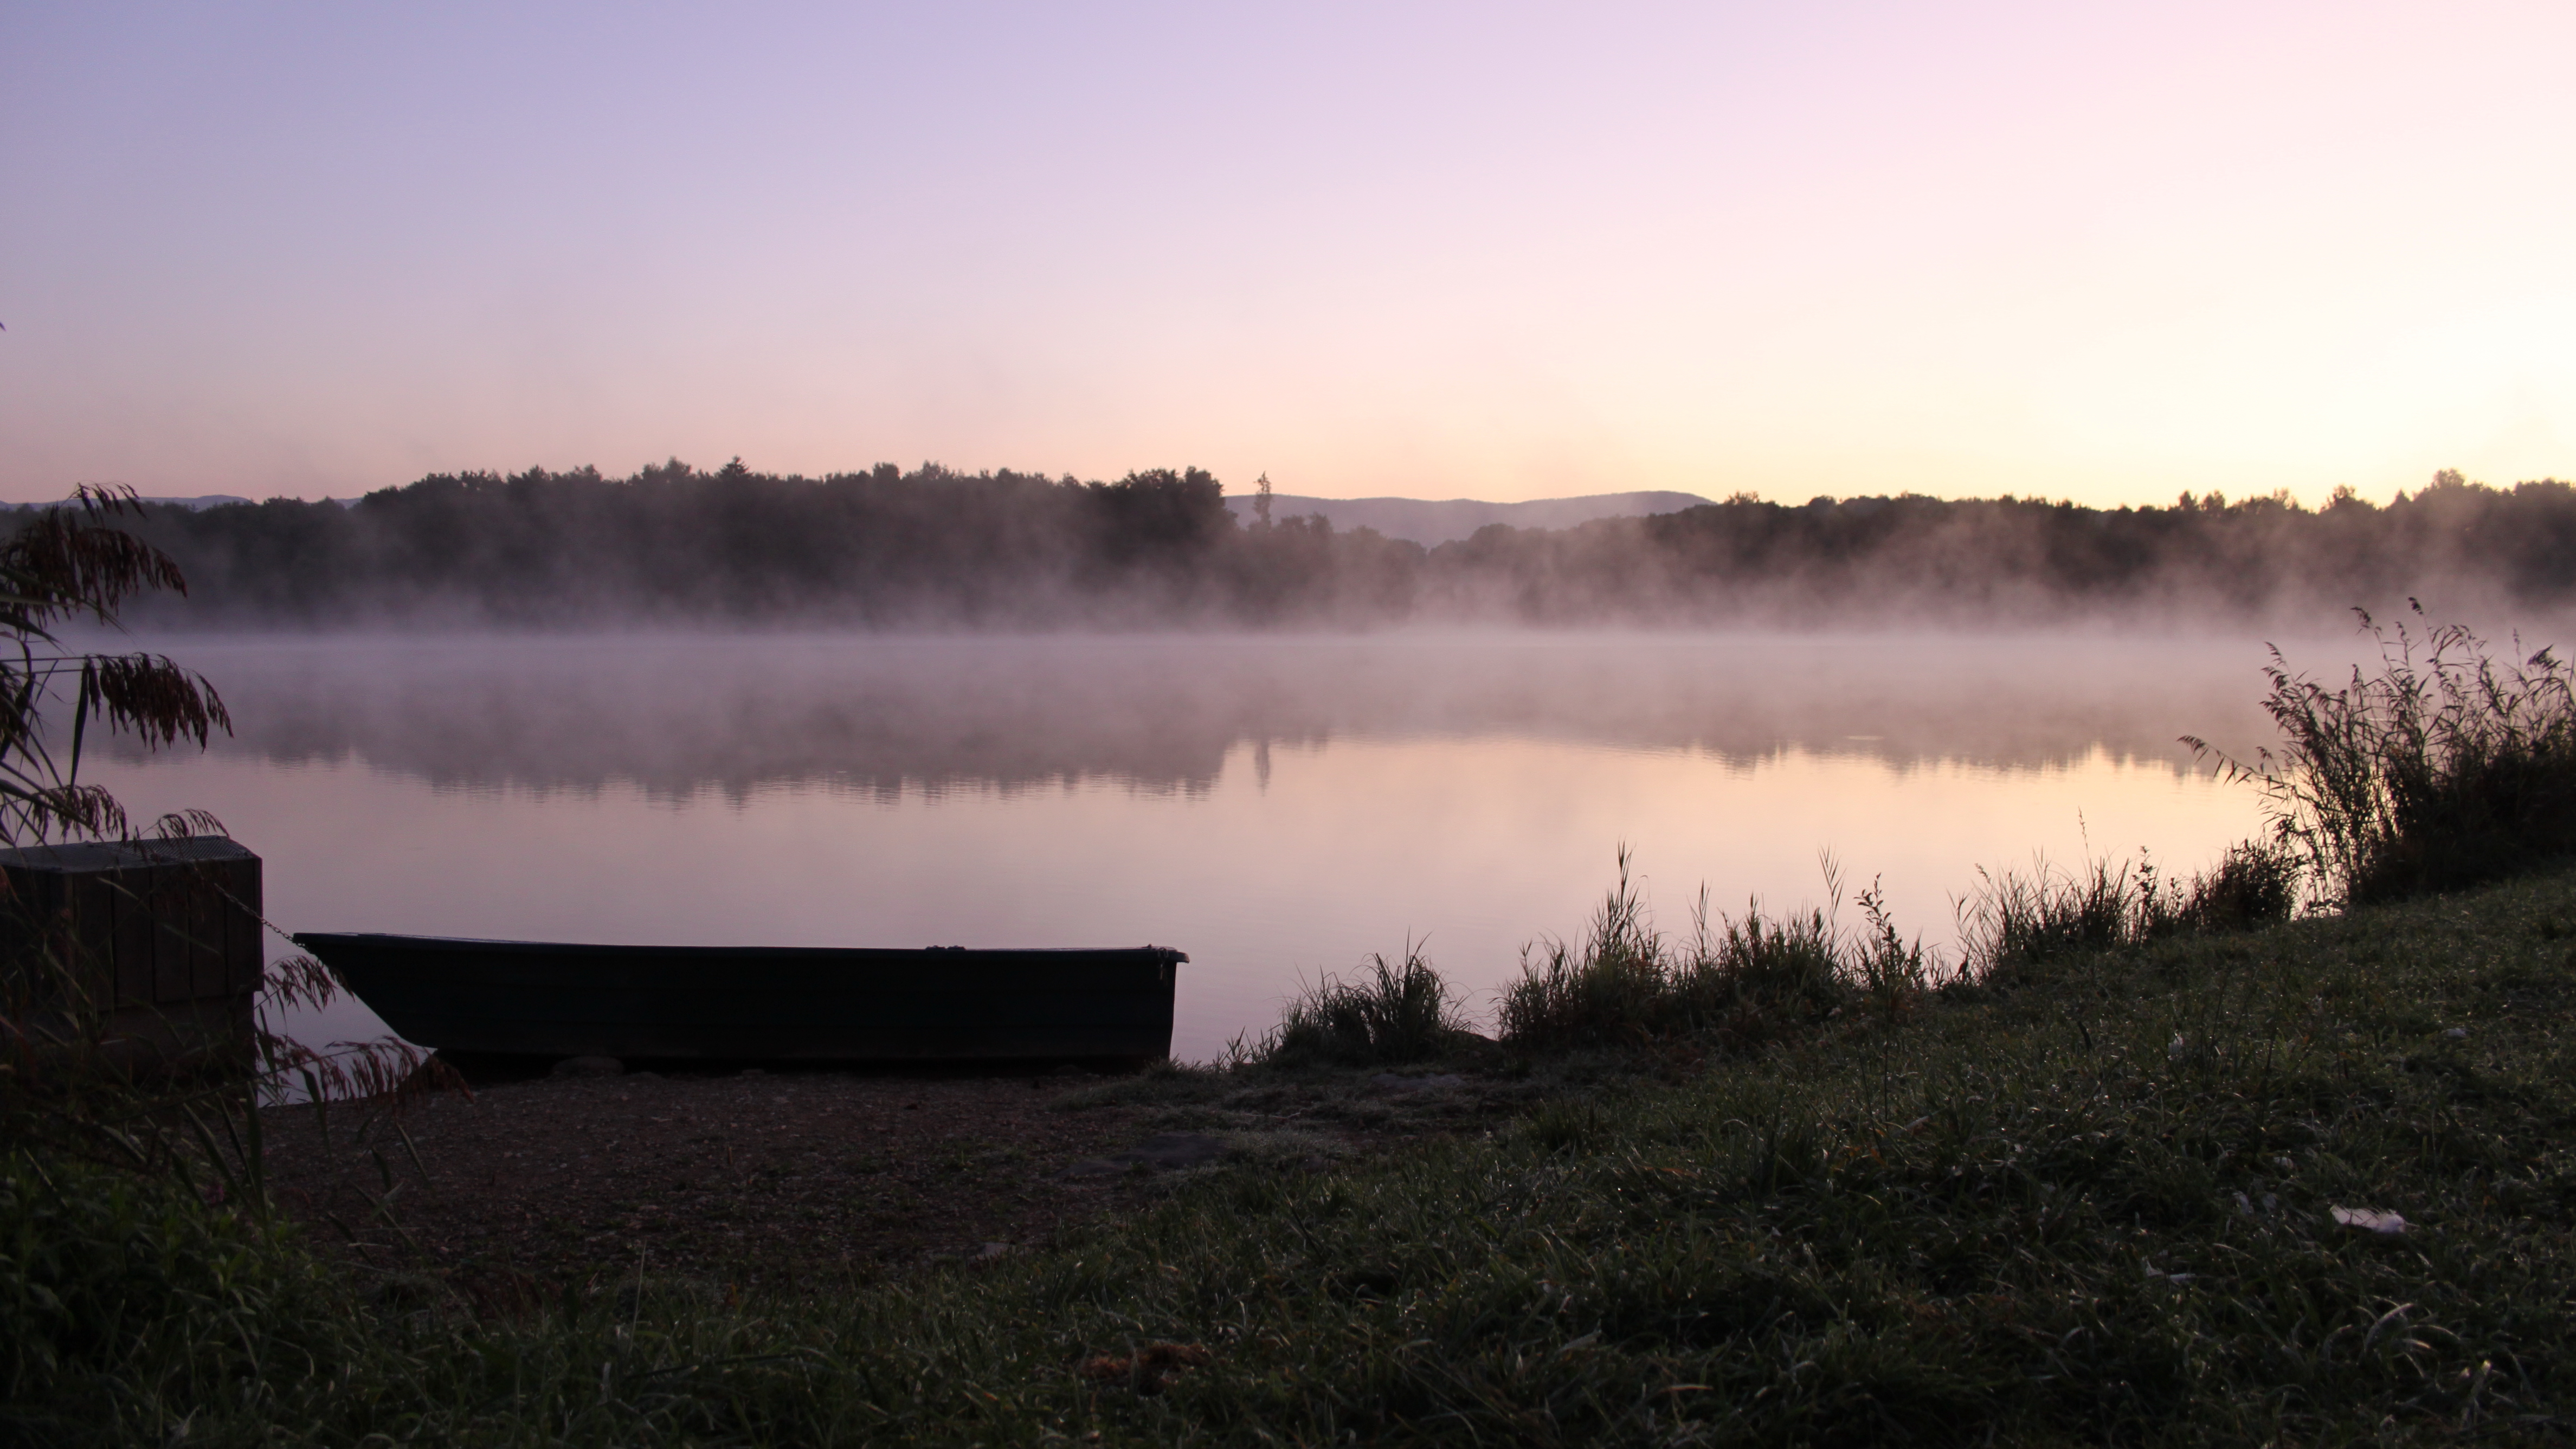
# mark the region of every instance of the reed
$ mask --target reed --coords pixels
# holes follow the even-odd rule
[[[2361,625],[2379,645],[2377,672],[2355,667],[2347,684],[2335,689],[2294,672],[2275,648],[2265,708],[2285,736],[2281,748],[2244,763],[2218,754],[2197,738],[2186,742],[2219,761],[2227,777],[2261,789],[2279,841],[2299,853],[2327,901],[2348,906],[2388,901],[2500,880],[2576,854],[2576,673],[2546,647],[2513,664],[2495,661],[2484,642],[2457,624],[2434,627],[2419,638],[2402,624],[2384,629],[2363,612]]]
[[[266,1213],[258,1106],[297,1089],[320,1110],[333,1098],[392,1106],[450,1074],[424,1075],[420,1053],[395,1040],[311,1048],[274,1029],[282,1010],[326,1004],[340,988],[324,965],[301,955],[269,966],[243,1038],[154,1058],[124,1036],[132,1023],[114,1000],[113,974],[0,880],[0,1149],[109,1168]],[[139,830],[111,792],[82,778],[85,745],[94,729],[125,732],[149,748],[205,744],[232,721],[212,683],[164,657],[70,653],[52,632],[72,618],[114,626],[128,601],[157,590],[186,591],[176,562],[128,530],[144,513],[132,490],[83,487],[68,504],[37,511],[0,543],[0,845],[108,839],[140,848],[222,828],[205,811],[174,812]]]

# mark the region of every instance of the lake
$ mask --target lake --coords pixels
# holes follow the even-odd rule
[[[139,641],[207,674],[230,702],[239,733],[202,754],[148,754],[121,740],[91,766],[137,815],[202,806],[265,859],[267,912],[282,928],[617,942],[918,946],[1170,945],[1184,950],[1174,1054],[1200,1060],[1269,1025],[1297,986],[1417,944],[1483,1015],[1532,940],[1579,935],[1627,846],[1661,926],[1685,932],[1702,885],[1719,911],[1823,904],[1822,852],[1838,861],[1846,899],[1880,879],[1901,928],[1945,949],[1978,872],[2148,851],[2166,868],[2197,869],[2263,824],[2250,791],[2221,785],[2175,739],[2190,732],[2242,753],[2269,742],[2260,642],[2252,639],[1601,636],[1493,634],[1358,637],[887,637],[851,635],[171,638]],[[371,1037],[382,1025],[353,1003],[294,1026],[307,1039]]]

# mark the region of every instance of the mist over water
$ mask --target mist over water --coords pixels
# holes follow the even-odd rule
[[[1498,519],[1434,545],[1277,510],[1281,497],[1257,493],[1244,520],[1207,470],[1154,468],[1111,481],[887,465],[817,478],[756,473],[737,460],[710,473],[673,460],[616,480],[591,469],[433,475],[341,505],[287,500],[146,512],[133,526],[185,572],[189,593],[139,600],[128,617],[171,629],[788,628],[1050,633],[1499,627],[1720,630],[2137,628],[2333,629],[2354,604],[2391,615],[2419,597],[2478,613],[2564,609],[2576,603],[2576,486],[2549,478],[2495,488],[2448,470],[2382,508],[2343,489],[2320,511],[2288,498],[2182,494],[2168,507],[2100,509],[2034,498],[1857,497],[1792,506],[1744,495],[1646,516],[1519,515],[1572,526],[1515,527]],[[1501,506],[1369,499],[1379,522],[1421,534],[1403,515]]]
[[[1380,636],[904,637],[838,634],[181,638],[154,642],[217,682],[239,729],[202,757],[114,748],[98,775],[138,813],[207,807],[266,859],[268,914],[284,928],[690,944],[1049,946],[1163,944],[1186,950],[1175,1053],[1206,1059],[1237,1031],[1266,1027],[1296,984],[1416,941],[1482,1007],[1534,937],[1577,934],[1627,843],[1664,926],[1683,930],[1703,882],[1718,910],[1823,903],[1819,851],[1836,855],[1848,893],[1881,876],[1902,928],[1946,945],[1953,901],[1987,869],[2148,849],[2168,868],[2195,869],[2261,825],[2251,793],[2217,785],[2175,740],[2191,732],[2241,754],[2267,742],[2260,642],[2249,638],[1392,634]],[[298,1031],[342,1038],[381,1029],[353,1007]],[[2313,657],[2328,670],[2353,647],[2339,638]]]

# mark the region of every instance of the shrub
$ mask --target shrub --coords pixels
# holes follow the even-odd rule
[[[2176,908],[2164,917],[2150,934],[2170,934],[2179,932],[2248,930],[2290,918],[2296,907],[2302,870],[2295,853],[2279,845],[2247,840],[2231,847],[2214,869],[2196,877]]]

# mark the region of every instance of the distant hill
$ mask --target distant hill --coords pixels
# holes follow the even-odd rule
[[[213,494],[187,497],[143,497],[137,500],[147,505],[182,508],[194,512],[225,505],[250,503],[254,500],[235,495]]]
[[[1488,524],[1500,523],[1523,529],[1561,529],[1598,518],[1668,513],[1709,503],[1710,499],[1682,492],[1646,491],[1503,503],[1464,499],[1434,501],[1391,497],[1336,499],[1274,493],[1272,515],[1275,520],[1321,513],[1338,532],[1368,527],[1390,538],[1409,540],[1428,547],[1467,537]],[[1252,494],[1226,497],[1227,506],[1242,523],[1252,521]]]
[[[235,495],[216,494],[185,497],[141,496],[136,501],[147,506],[177,508],[195,512],[223,505],[251,503],[250,499]],[[54,505],[42,501],[0,506],[16,509],[40,509]]]

